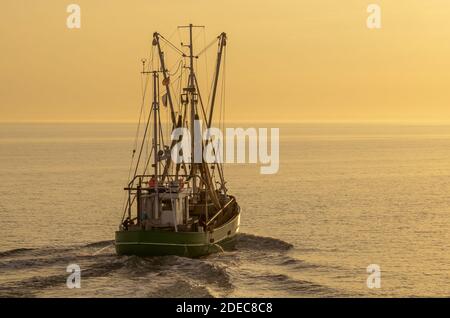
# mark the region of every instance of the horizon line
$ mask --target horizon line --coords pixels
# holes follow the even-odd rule
[[[292,124],[386,124],[419,125],[450,125],[450,120],[374,120],[361,119],[363,120],[231,120],[227,123],[269,123]],[[138,124],[138,120],[63,120],[65,119],[60,120],[56,119],[57,120],[0,120],[0,124]],[[145,122],[141,122],[141,124]]]

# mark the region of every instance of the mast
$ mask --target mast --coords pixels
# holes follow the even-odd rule
[[[193,38],[193,27],[205,27],[203,26],[194,26],[192,23],[187,26],[181,26],[178,28],[189,28],[189,45],[181,45],[189,48],[189,73],[188,86],[186,90],[189,94],[190,108],[190,122],[191,146],[191,165],[190,174],[192,178],[193,192],[196,193],[197,187],[196,182],[195,175],[197,168],[195,161],[195,142],[196,144],[195,135],[196,106],[197,100],[196,88],[195,84],[194,61]]]
[[[196,78],[194,70],[194,57],[197,58],[194,54],[193,43],[193,27],[204,27],[202,26],[194,26],[192,23],[187,26],[182,26],[182,28],[189,28],[189,44],[184,46],[189,47],[189,78],[187,91],[188,91],[190,98],[190,122],[191,144],[191,169],[190,173],[192,177],[193,193],[198,192],[195,176],[198,168],[202,178],[201,179],[201,184],[206,187],[206,191],[216,208],[220,208],[221,205],[215,190],[215,185],[212,179],[208,164],[202,160],[202,163],[199,165],[195,163],[195,145],[197,142],[195,134],[195,121],[198,117],[196,110],[197,99]],[[201,147],[203,147],[203,143],[201,140],[199,143]]]
[[[158,75],[156,71],[153,72],[153,101],[154,123],[153,139],[154,159],[154,172],[155,178],[157,181],[158,175],[158,108],[159,110],[158,103]]]
[[[172,130],[181,127],[182,120],[182,116],[178,114],[178,121],[177,121],[175,112],[173,102],[170,86],[170,79],[168,71],[165,64],[164,53],[161,48],[160,42],[160,38],[167,42],[173,47],[175,46],[171,43],[160,34],[158,32],[154,32],[153,36],[153,40],[152,44],[157,47],[161,67],[161,71],[163,75],[163,83],[166,87],[166,91],[168,103],[170,108],[170,113],[172,125]],[[172,163],[170,155],[166,160],[162,173],[161,178],[161,182],[163,182],[167,176]],[[170,148],[171,151],[177,142],[176,140],[172,140]],[[186,56],[181,52],[182,56]]]
[[[155,202],[155,211],[159,211],[159,204],[158,183],[158,173],[159,175],[158,166],[158,122],[159,100],[159,77],[157,71],[153,71],[153,109],[154,117],[153,146],[154,166]]]
[[[194,98],[195,92],[194,78],[193,51],[193,33],[192,31],[193,25],[189,23],[189,37],[190,41],[189,44],[190,56],[189,54],[190,63],[189,70],[190,68],[189,81],[189,88],[191,96],[190,100],[191,108],[190,120],[191,124],[190,130],[191,134],[191,171],[193,176],[196,170],[195,167],[195,126],[195,102]],[[193,188],[194,194],[196,189],[196,181],[194,177],[193,182]]]

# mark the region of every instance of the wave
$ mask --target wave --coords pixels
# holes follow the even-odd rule
[[[147,295],[149,297],[162,298],[160,297],[177,298],[184,298],[188,295],[194,298],[212,298],[216,295],[206,286],[200,285],[194,281],[187,279],[178,279],[170,284],[158,287]]]
[[[0,258],[2,257],[13,256],[35,250],[36,249],[30,248],[16,248],[18,249],[13,249],[0,252]]]
[[[228,291],[234,288],[230,275],[227,269],[228,264],[207,260],[209,259],[183,259],[180,263],[175,269],[179,270],[179,272],[184,272],[189,277],[193,280],[200,282],[203,284],[218,286],[217,287]]]
[[[262,275],[254,276],[255,279],[261,281],[266,281],[269,285],[272,290],[276,290],[283,291],[289,295],[293,297],[325,294],[329,294],[333,291],[329,288],[320,284],[305,280],[295,279],[285,274],[269,273],[265,273]]]
[[[83,245],[61,246],[51,246],[36,248],[19,248],[3,251],[0,252],[0,258],[19,255],[24,255],[32,253],[34,255],[46,254],[62,252],[66,252],[70,250],[76,250],[108,247],[114,244],[114,240],[103,240],[101,241],[88,243]],[[252,234],[239,233],[237,237],[237,249],[255,249],[278,250],[286,250],[291,249],[294,245],[276,238],[267,237],[254,235]]]
[[[47,256],[35,257],[31,255],[26,258],[18,258],[14,259],[0,260],[0,270],[8,270],[35,269],[66,264],[86,261],[87,260],[91,260],[100,261],[102,256],[109,256],[112,254],[99,256],[93,255],[85,255],[63,254],[48,254]]]
[[[212,279],[218,280],[223,287],[231,287],[227,274],[223,268],[219,267],[216,263],[207,261],[215,258],[207,256],[196,260],[182,257],[173,256],[151,257],[140,257],[134,256],[122,257],[118,256],[108,248],[113,247],[114,241],[110,240],[103,240],[82,245],[45,247],[37,248],[21,248],[5,251],[0,253],[0,270],[19,270],[23,269],[27,270],[43,268],[51,266],[63,266],[68,263],[85,262],[93,263],[105,261],[122,261],[125,268],[129,271],[137,274],[152,271],[162,270],[166,267],[170,267],[187,269],[193,275],[202,276],[207,281]],[[276,251],[282,252],[291,249],[294,245],[275,238],[239,233],[237,241],[235,251],[239,252],[254,251],[259,251],[258,255],[251,257],[261,258],[265,258],[263,251],[269,252]],[[293,265],[288,263],[299,261],[282,259],[277,261],[282,265],[284,261],[286,265]],[[213,273],[211,279],[204,273]],[[294,265],[303,266],[299,263]],[[233,257],[229,257],[231,262]]]
[[[61,267],[64,269],[64,274],[50,275],[50,274],[22,279],[0,285],[0,297],[31,297],[40,291],[47,288],[54,287],[64,288],[69,273],[65,273],[65,267]],[[113,262],[101,262],[85,269],[82,268],[82,278],[87,279],[91,278],[102,277],[123,266],[121,262]]]
[[[112,244],[114,244],[114,240],[106,240],[102,241],[94,242],[83,245],[83,247],[89,248],[92,247],[106,247]]]
[[[288,256],[283,255],[283,256],[276,258],[276,257],[271,261],[275,264],[273,265],[278,265],[285,268],[293,270],[297,270],[314,269],[322,267],[322,266],[315,264],[310,263],[303,260],[302,260]]]
[[[200,259],[194,259],[176,256],[147,257],[127,256],[124,261],[122,271],[129,275],[142,276],[150,274],[156,274],[160,276],[188,279],[192,282],[206,286],[214,286],[225,291],[231,291],[234,287],[227,269],[227,264],[219,263],[206,258]]]
[[[31,249],[18,249],[2,252],[0,260],[0,273],[6,273],[5,278],[0,286],[0,296],[29,297],[52,294],[58,297],[66,292],[65,282],[69,274],[66,271],[66,265],[74,263],[80,265],[82,272],[82,280],[89,279],[94,287],[90,290],[83,288],[82,295],[93,293],[94,298],[103,292],[106,297],[114,294],[118,296],[155,297],[223,297],[235,295],[244,284],[246,289],[265,290],[276,290],[278,294],[294,295],[298,296],[302,293],[309,295],[331,293],[326,287],[304,280],[297,279],[303,270],[313,269],[318,266],[299,259],[290,251],[295,248],[292,244],[276,238],[239,233],[234,250],[194,259],[176,256],[143,257],[133,256],[118,256],[112,250],[114,242],[110,239],[81,245],[46,247]]]
[[[260,236],[255,235],[251,234],[240,233],[238,235],[236,247],[238,249],[244,249],[267,250],[279,250],[284,251],[292,249],[294,247],[293,244],[284,241],[276,238]]]

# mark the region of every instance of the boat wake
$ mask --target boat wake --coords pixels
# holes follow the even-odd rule
[[[275,238],[258,236],[250,234],[239,234],[237,245],[237,249],[244,249],[273,250],[288,250],[293,248],[293,245],[284,241]]]
[[[275,238],[257,236],[249,234],[239,234],[235,249],[195,259],[173,256],[149,257],[125,256],[117,256],[114,247],[114,241],[101,241],[83,245],[34,248],[23,248],[0,252],[0,297],[133,297],[252,297],[277,296],[295,297],[333,294],[332,290],[317,283],[302,279],[302,271],[317,270],[318,265],[310,264],[294,256],[295,247],[291,244]],[[66,285],[66,280],[71,273],[66,271],[68,264],[78,264],[81,269],[81,289],[69,289]]]

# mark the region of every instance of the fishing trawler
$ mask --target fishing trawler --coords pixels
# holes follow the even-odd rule
[[[115,234],[115,242],[116,252],[120,255],[139,255],[143,256],[172,255],[191,257],[197,257],[220,251],[232,247],[239,229],[240,219],[240,208],[235,197],[229,194],[225,182],[222,163],[218,160],[211,163],[204,160],[194,160],[194,148],[200,146],[202,150],[212,141],[206,137],[199,140],[190,137],[191,154],[189,162],[172,160],[174,147],[182,140],[182,136],[165,144],[162,119],[163,111],[167,112],[167,124],[173,132],[175,128],[183,128],[195,135],[195,123],[202,119],[208,129],[212,127],[218,92],[219,78],[224,83],[224,73],[227,37],[223,32],[201,51],[194,53],[193,30],[204,26],[189,25],[178,27],[188,33],[189,42],[178,47],[156,31],[153,35],[152,46],[153,57],[148,65],[144,59],[142,74],[152,82],[152,100],[147,119],[143,122],[145,127],[139,149],[133,149],[132,161],[128,185],[124,189],[127,193],[122,220]],[[212,77],[208,100],[204,102],[197,75],[195,62],[216,42],[217,50],[214,73]],[[179,64],[175,72],[168,69],[164,48],[171,49],[179,58]],[[177,81],[179,90],[176,94],[173,85]],[[140,114],[145,113],[145,97]]]

